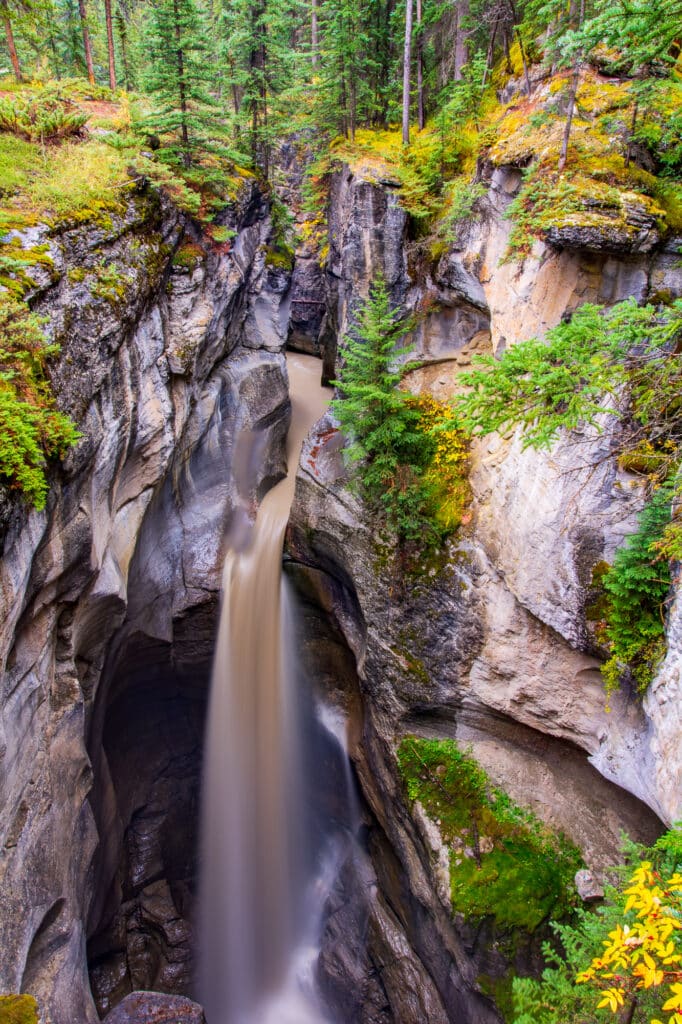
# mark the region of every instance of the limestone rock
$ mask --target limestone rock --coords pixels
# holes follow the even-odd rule
[[[32,992],[50,1021],[97,1021],[83,952],[89,939],[103,1009],[130,991],[135,977],[175,992],[186,991],[191,973],[191,943],[188,928],[193,861],[183,844],[193,843],[191,828],[172,829],[167,812],[174,805],[187,822],[195,820],[201,749],[202,698],[205,688],[219,590],[224,530],[235,514],[253,515],[258,496],[284,472],[284,437],[290,412],[283,359],[279,354],[245,349],[243,324],[268,286],[256,256],[269,230],[266,205],[251,181],[238,205],[224,214],[236,234],[231,250],[213,246],[171,204],[152,192],[139,193],[110,228],[84,225],[48,238],[55,272],[34,297],[35,312],[49,317],[51,335],[63,348],[51,372],[60,407],[75,417],[85,437],[60,468],[45,511],[2,512],[4,556],[0,564],[0,665],[3,671],[0,722],[0,802],[2,806],[0,885],[0,990]],[[255,470],[238,481],[232,467],[237,437],[254,430],[262,442]],[[145,758],[117,747],[118,738],[133,734],[132,721],[147,729]],[[140,703],[128,703],[133,687],[142,683],[157,690],[146,723]],[[192,273],[180,272],[172,260],[179,244],[190,244],[197,260]],[[143,680],[124,669],[128,653],[147,669]],[[185,734],[169,752],[172,718],[185,724]],[[104,266],[116,267],[116,279],[101,273]],[[187,664],[197,666],[193,677],[182,676]],[[170,657],[175,636],[177,664]]]
[[[604,889],[592,872],[586,869],[582,869],[575,874],[575,883],[578,894],[584,902],[594,902],[603,899],[604,895]]]
[[[206,1024],[203,1010],[198,1004],[187,998],[153,992],[136,992],[129,995],[113,1010],[105,1017],[105,1024]]]

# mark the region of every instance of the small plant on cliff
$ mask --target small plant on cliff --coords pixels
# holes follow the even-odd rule
[[[602,669],[608,692],[616,690],[625,673],[631,675],[639,691],[645,691],[665,653],[665,633],[664,628],[666,604],[671,585],[671,575],[668,560],[657,550],[671,521],[671,512],[676,486],[667,482],[655,491],[640,516],[637,530],[616,553],[613,564],[602,580],[606,598],[604,618],[597,627],[598,636],[607,646],[611,656]]]
[[[421,477],[433,454],[434,442],[419,429],[420,413],[399,385],[406,369],[396,362],[410,350],[399,345],[412,325],[391,308],[388,289],[382,276],[378,276],[371,287],[369,298],[359,311],[353,335],[345,337],[342,366],[336,384],[340,396],[333,401],[332,408],[347,439],[346,460],[357,467],[356,485],[372,510],[383,515],[402,543],[416,542],[424,539],[425,528],[430,531],[429,512],[430,492]]]
[[[44,508],[47,492],[45,466],[48,458],[63,456],[67,450],[80,436],[72,422],[56,409],[45,371],[47,359],[58,352],[57,346],[46,344],[41,327],[41,320],[20,301],[4,296],[0,300],[0,474],[13,486],[21,490],[29,501],[38,509]]]
[[[38,1004],[32,995],[10,995],[0,995],[0,1024],[38,1024],[39,1019]]]

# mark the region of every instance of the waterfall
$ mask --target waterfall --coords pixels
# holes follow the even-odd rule
[[[287,641],[292,632],[285,620],[291,614],[281,572],[283,538],[293,497],[296,470],[303,439],[328,404],[328,393],[319,385],[320,363],[314,357],[288,355],[292,417],[288,443],[288,476],[265,495],[249,540],[244,540],[242,528],[227,554],[224,569],[221,614],[209,703],[202,802],[198,993],[209,1024],[321,1024],[324,1018],[298,969],[315,926],[307,893],[306,812],[303,788],[295,658]]]

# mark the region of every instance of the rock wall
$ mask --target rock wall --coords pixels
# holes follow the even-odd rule
[[[170,825],[158,816],[164,788],[177,786],[179,804],[190,809],[196,803],[202,711],[200,666],[189,680],[186,666],[208,664],[220,577],[222,540],[229,518],[252,515],[257,496],[282,474],[289,405],[281,347],[287,327],[283,285],[265,272],[263,250],[269,231],[268,208],[254,184],[245,183],[239,201],[220,218],[237,233],[232,245],[213,245],[177,210],[143,184],[123,215],[102,226],[83,225],[56,236],[37,228],[55,262],[53,275],[37,283],[32,306],[50,318],[50,329],[63,348],[52,375],[60,406],[74,416],[85,436],[59,470],[44,513],[5,505],[0,646],[3,686],[0,720],[0,904],[0,989],[35,993],[49,1022],[97,1020],[86,973],[85,939],[94,934],[93,955],[109,960],[99,992],[101,1010],[140,982],[177,992],[187,985],[190,958],[186,889],[192,870],[188,850],[195,837],[174,849],[158,837]],[[238,465],[239,436],[245,428],[261,434],[261,460],[253,473]],[[101,272],[113,267],[115,280]]]
[[[410,385],[447,398],[476,352],[497,350],[548,328],[586,299],[605,302],[679,288],[673,243],[637,255],[557,237],[555,248],[538,245],[523,266],[501,263],[510,230],[503,213],[520,180],[512,169],[489,172],[489,191],[451,249],[435,261],[411,235],[393,186],[356,178],[347,168],[333,179],[329,220],[330,257],[324,277],[311,251],[300,251],[292,275],[266,262],[269,210],[253,183],[220,219],[237,233],[232,244],[211,245],[195,226],[142,183],[124,217],[51,235],[47,228],[31,229],[31,244],[47,241],[54,264],[31,298],[63,348],[52,375],[59,402],[80,423],[84,438],[55,475],[47,509],[39,514],[3,497],[1,582],[0,843],[0,988],[35,993],[49,1022],[94,1021],[135,987],[186,993],[192,971],[191,911],[202,728],[225,532],[253,514],[259,497],[283,471],[283,443],[289,412],[282,344],[322,353],[325,376],[334,377],[337,346],[377,270],[382,270],[395,301],[420,314],[413,337],[420,364]],[[434,827],[408,811],[397,769],[395,747],[405,731],[461,739],[509,795],[573,837],[596,870],[615,857],[621,827],[648,841],[660,825],[639,799],[667,822],[680,814],[679,600],[671,610],[669,655],[642,705],[621,694],[606,713],[596,651],[584,618],[592,565],[611,553],[636,521],[641,489],[608,457],[608,434],[573,434],[549,454],[524,451],[517,436],[484,438],[472,450],[473,518],[441,563],[406,581],[374,537],[364,509],[346,488],[339,433],[327,417],[304,448],[288,539],[289,570],[301,597],[305,626],[300,641],[318,688],[348,716],[363,819],[359,843],[340,871],[328,908],[318,980],[340,1018],[360,1024],[493,1024],[501,1018],[479,977],[501,978],[509,966],[488,930],[453,920],[442,883],[442,864]],[[261,439],[257,464],[246,464],[239,439],[255,431]],[[299,168],[297,153],[282,154],[295,209]],[[537,964],[537,951],[530,939],[518,965]]]
[[[304,600],[333,622],[355,662],[357,681],[334,692],[354,724],[353,756],[368,814],[368,851],[381,899],[388,899],[402,946],[402,991],[414,991],[407,979],[411,971],[426,972],[431,1003],[415,1007],[407,997],[391,1007],[395,1021],[490,1021],[500,1019],[478,985],[478,976],[501,977],[505,960],[451,916],[439,897],[438,854],[425,829],[407,811],[396,762],[396,745],[405,731],[458,739],[470,746],[496,783],[554,827],[571,836],[597,871],[617,857],[621,828],[643,841],[653,839],[664,822],[680,816],[681,802],[677,605],[671,617],[669,658],[643,704],[625,693],[614,697],[607,712],[596,650],[584,617],[593,565],[609,557],[634,524],[643,499],[637,479],[620,471],[609,453],[610,430],[575,432],[548,452],[524,451],[518,436],[484,438],[472,448],[472,522],[454,541],[443,563],[403,580],[374,535],[364,509],[347,490],[339,435],[331,418],[324,419],[303,451],[288,539],[294,577]],[[512,169],[489,172],[488,193],[450,251],[434,264],[409,237],[409,225],[393,188],[354,176],[348,168],[336,176],[331,189],[329,297],[340,336],[376,271],[383,271],[395,301],[422,314],[413,338],[420,365],[411,384],[446,399],[458,388],[457,377],[476,351],[498,351],[524,338],[543,333],[583,301],[615,302],[632,294],[641,299],[664,287],[677,295],[681,289],[671,242],[647,254],[613,253],[592,238],[590,252],[538,244],[524,265],[502,263],[510,227],[503,214],[521,179]],[[383,933],[379,927],[368,934],[368,959],[380,964]],[[317,665],[325,664],[325,641],[315,644]]]

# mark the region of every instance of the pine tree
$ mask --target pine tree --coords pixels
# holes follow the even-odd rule
[[[336,384],[341,393],[331,405],[347,441],[345,452],[348,463],[358,466],[357,481],[360,492],[372,510],[386,517],[389,527],[396,532],[400,543],[419,541],[425,542],[430,526],[429,490],[421,476],[433,454],[433,440],[419,428],[420,414],[409,394],[398,388],[406,368],[396,362],[410,350],[399,345],[412,324],[391,308],[388,289],[382,276],[377,276],[371,288],[369,298],[360,310],[353,334],[344,339],[344,362]]]
[[[149,63],[145,84],[148,92],[160,101],[158,109],[146,119],[145,125],[150,131],[163,135],[172,133],[179,141],[179,155],[185,167],[190,167],[198,146],[206,146],[210,139],[221,134],[217,119],[215,102],[210,95],[207,87],[212,77],[211,63],[208,59],[208,32],[196,0],[157,0],[153,7],[148,31]]]

